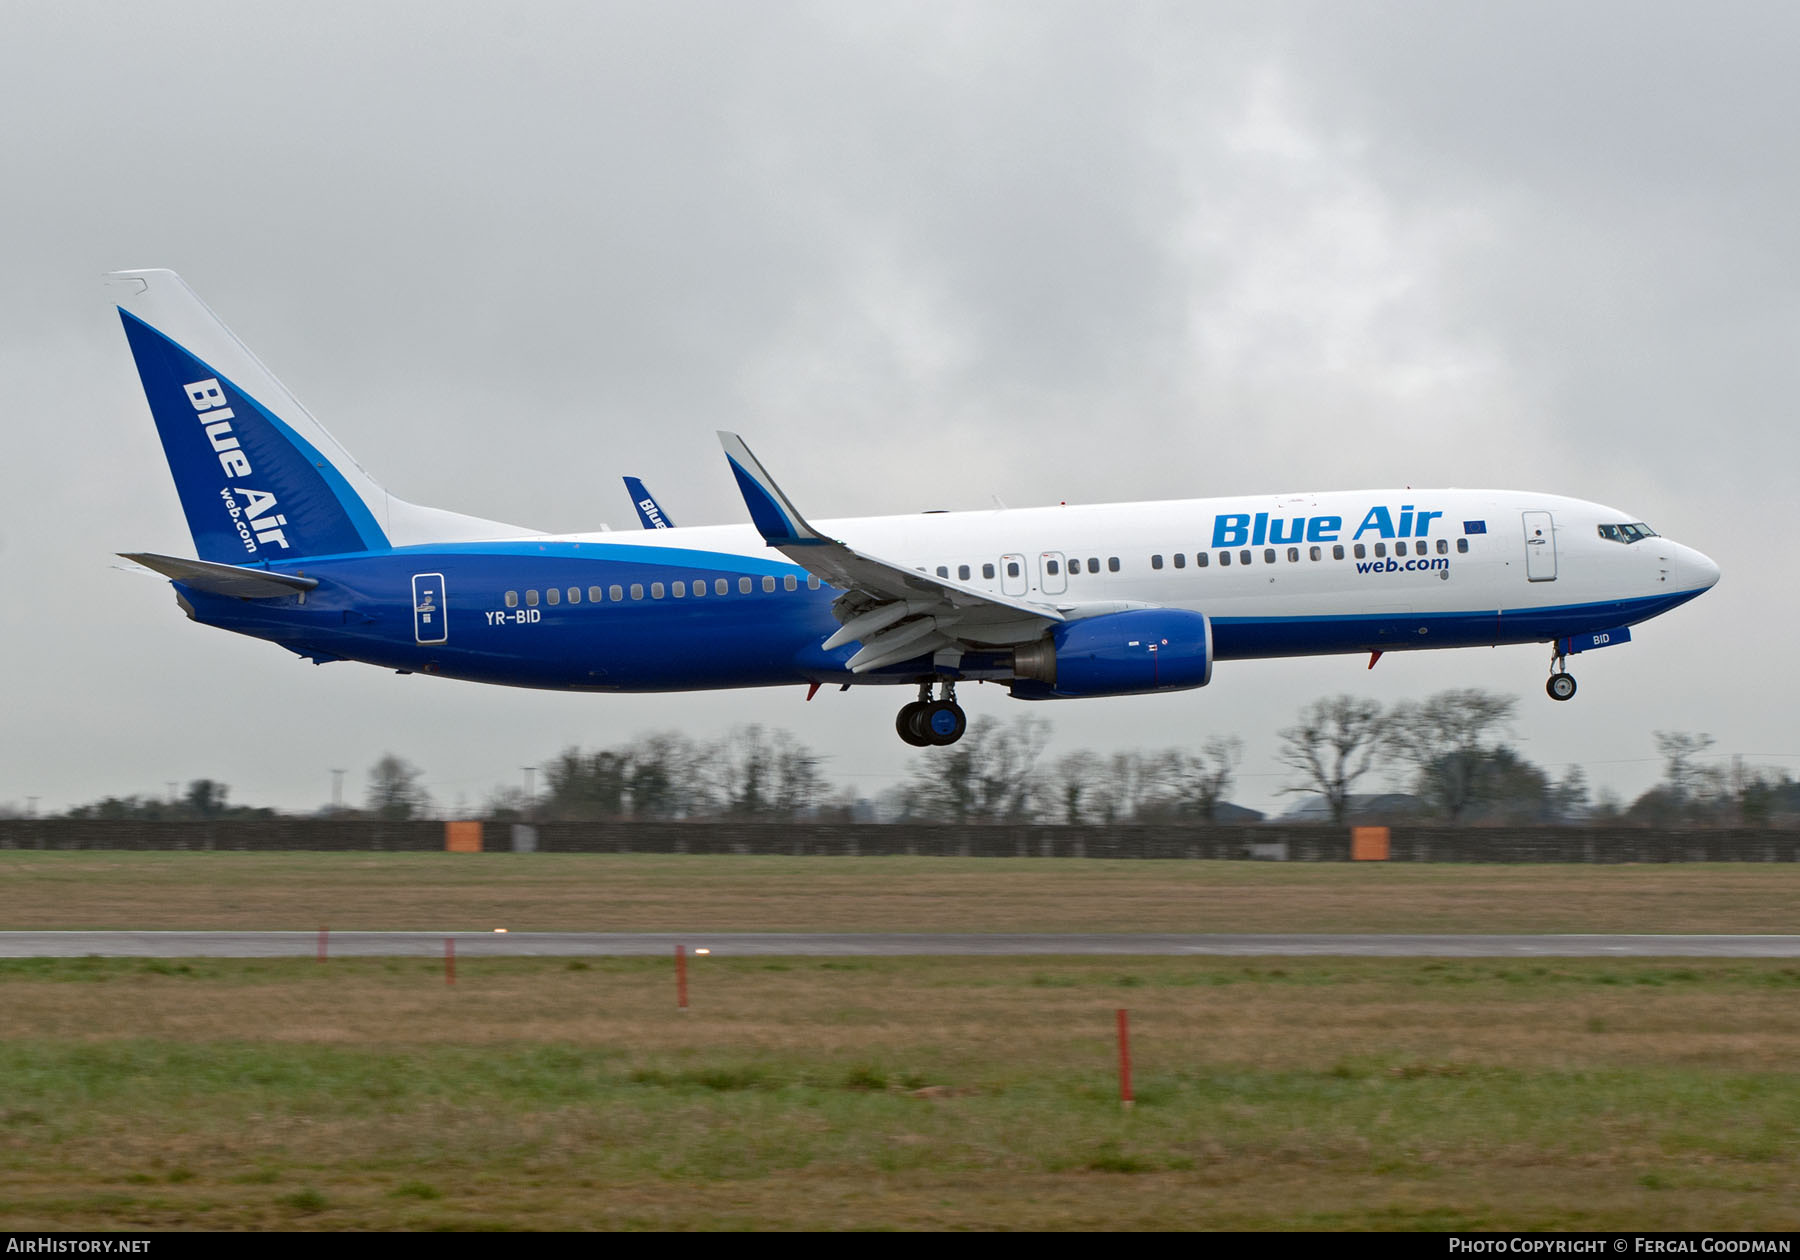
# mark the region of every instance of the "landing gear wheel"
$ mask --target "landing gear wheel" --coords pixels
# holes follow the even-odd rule
[[[902,740],[910,746],[919,747],[927,746],[933,742],[925,729],[923,719],[927,704],[919,701],[903,706],[896,718],[896,730]]]
[[[1575,695],[1577,689],[1576,680],[1567,672],[1558,672],[1551,675],[1546,684],[1547,694],[1555,701],[1567,701]]]
[[[967,730],[967,717],[960,707],[954,700],[939,700],[926,706],[921,724],[930,743],[939,746],[946,746],[957,742]]]

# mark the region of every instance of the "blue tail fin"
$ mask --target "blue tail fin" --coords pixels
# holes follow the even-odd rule
[[[319,452],[230,379],[122,308],[123,323],[200,559],[239,564],[387,548],[388,541],[366,505]]]
[[[407,544],[520,536],[533,531],[406,503],[380,487],[172,271],[114,272],[108,279],[200,559],[245,566],[320,555],[377,551]]]

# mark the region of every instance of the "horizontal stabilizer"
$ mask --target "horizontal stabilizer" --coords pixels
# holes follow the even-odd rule
[[[317,579],[256,569],[147,553],[118,553],[123,557],[191,588],[212,594],[243,599],[281,598],[310,590],[319,585]]]

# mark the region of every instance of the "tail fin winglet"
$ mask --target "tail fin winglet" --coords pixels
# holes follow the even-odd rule
[[[623,479],[641,524],[646,529],[657,529],[674,528],[675,524],[648,490],[641,479],[626,475]]]

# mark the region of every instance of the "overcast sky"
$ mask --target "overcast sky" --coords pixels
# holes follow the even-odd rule
[[[1024,706],[994,686],[962,689],[971,716],[1044,715],[1056,729],[1049,753],[1190,744],[1217,733],[1247,740],[1237,799],[1285,809],[1275,733],[1312,697],[1344,690],[1389,702],[1465,685],[1518,696],[1517,746],[1555,774],[1571,762],[1628,799],[1658,777],[1652,729],[1710,732],[1720,753],[1800,772],[1794,545],[1800,380],[1800,8],[1785,3],[1209,4],[26,3],[0,0],[0,399],[8,445],[0,466],[1,804],[52,809],[207,776],[230,783],[235,801],[305,810],[329,801],[334,766],[354,802],[384,751],[414,761],[440,805],[474,804],[569,744],[601,748],[659,728],[708,739],[746,721],[784,728],[830,756],[829,777],[875,796],[921,756],[894,738],[895,688],[620,697],[515,691],[297,658],[184,620],[165,582],[112,568],[117,550],[193,551],[101,273],[124,267],[174,267],[373,474],[406,499],[554,530],[636,527],[619,475],[642,475],[681,524],[746,520],[713,431],[740,430],[810,517],[892,512],[1405,485],[1529,488],[1605,502],[1714,557],[1725,575],[1713,593],[1637,630],[1631,646],[1576,658],[1577,699],[1549,702],[1543,647],[1447,652],[1223,664],[1197,693]]]

